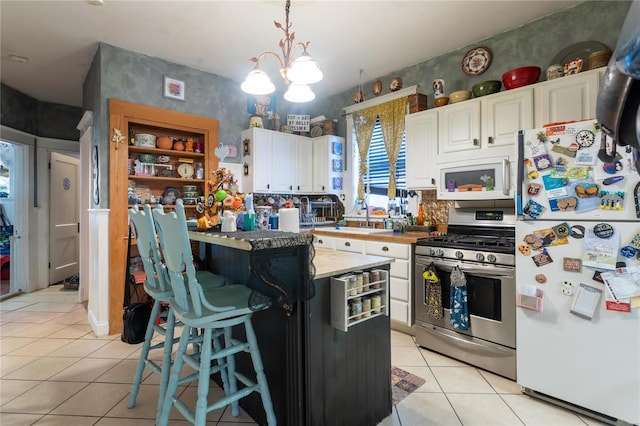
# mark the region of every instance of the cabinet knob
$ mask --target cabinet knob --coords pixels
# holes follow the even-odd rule
[[[289,188],[291,191],[293,187],[292,186],[291,184]]]
[[[386,251],[385,252],[389,251],[389,248],[387,246],[383,246],[382,249],[382,251]]]
[[[473,144],[474,146],[478,146],[479,144],[478,139],[476,138],[473,139]]]
[[[488,138],[488,142],[489,144],[493,144],[494,142],[494,141],[493,137],[489,136]]]
[[[297,188],[298,192],[300,190],[300,186],[298,184]]]
[[[344,244],[346,247],[350,247],[351,244],[349,242],[345,242]]]
[[[436,184],[435,179],[436,178],[431,178],[431,184],[434,185]]]
[[[318,242],[319,244],[323,244],[323,240],[321,239],[319,239]]]
[[[267,184],[267,189],[270,189],[270,184]]]
[[[323,184],[322,188],[323,192],[325,190],[325,186]]]

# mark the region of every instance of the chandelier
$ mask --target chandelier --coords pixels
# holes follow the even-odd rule
[[[295,32],[290,32],[291,24],[289,18],[290,0],[286,0],[285,11],[286,20],[284,26],[278,22],[274,21],[275,27],[284,31],[284,38],[280,40],[279,46],[282,51],[282,58],[276,53],[272,51],[263,52],[259,56],[249,59],[256,64],[254,69],[250,71],[240,87],[244,92],[254,95],[265,95],[275,92],[275,86],[267,74],[260,69],[260,61],[267,56],[275,57],[280,65],[280,74],[288,86],[288,90],[284,95],[285,99],[291,102],[308,102],[314,99],[315,95],[308,86],[321,80],[323,75],[315,61],[309,56],[307,49],[310,43],[295,42]],[[302,48],[302,54],[294,59],[293,55],[298,47]]]

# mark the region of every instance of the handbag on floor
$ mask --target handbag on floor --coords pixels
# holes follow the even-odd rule
[[[129,266],[131,246],[131,228],[129,228],[129,244],[127,254],[127,261],[125,271],[125,282],[123,324],[121,336],[121,341],[131,344],[137,344],[144,341],[146,329],[150,318],[151,310],[151,306],[147,300],[148,298],[145,292],[142,284],[137,284],[135,278],[129,271]],[[138,289],[142,289],[143,297],[138,294]],[[132,289],[135,296],[135,298],[132,298]]]

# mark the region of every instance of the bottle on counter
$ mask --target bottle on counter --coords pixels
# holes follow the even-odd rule
[[[418,209],[418,213],[416,223],[417,225],[422,226],[425,224],[425,217],[424,208],[422,203],[420,203]]]
[[[389,229],[389,230],[393,229],[393,219],[392,221],[391,216],[389,213],[388,218],[385,219],[385,229]]]

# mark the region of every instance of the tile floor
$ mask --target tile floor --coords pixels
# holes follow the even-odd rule
[[[77,292],[66,290],[58,285],[34,293],[22,295],[0,302],[0,422],[1,426],[22,425],[137,425],[153,425],[158,388],[157,376],[147,370],[135,409],[127,409],[127,400],[140,346],[121,343],[119,335],[96,339],[88,325],[85,307],[77,302]],[[416,347],[412,337],[393,331],[392,336],[392,364],[426,379],[426,383],[396,405],[392,414],[381,425],[423,426],[432,425],[597,425],[601,423],[525,396],[514,382],[429,351]],[[245,413],[234,419],[225,408],[208,413],[208,424],[222,426],[255,424]],[[195,387],[190,385],[180,389],[187,397],[195,399]],[[171,425],[189,424],[173,411]]]

